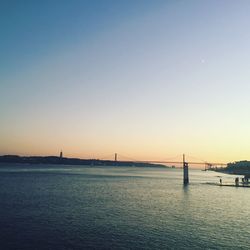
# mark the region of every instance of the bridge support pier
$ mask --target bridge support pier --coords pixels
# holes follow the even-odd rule
[[[189,184],[189,175],[188,168],[188,164],[189,163],[185,162],[185,155],[183,155],[183,184],[185,185]]]

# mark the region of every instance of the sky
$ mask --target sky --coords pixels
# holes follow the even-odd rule
[[[183,153],[211,162],[227,162],[250,159],[250,35],[250,1],[210,0],[171,1],[155,0],[54,0],[50,1],[14,0],[1,0],[0,5],[0,134],[0,154],[39,155],[59,155],[61,148],[65,156],[87,158],[106,158],[116,152],[128,158],[140,160],[164,160]]]

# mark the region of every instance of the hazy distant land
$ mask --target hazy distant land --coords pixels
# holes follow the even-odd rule
[[[162,164],[149,163],[145,162],[127,161],[102,160],[98,159],[89,159],[71,158],[55,156],[30,156],[8,155],[2,155],[0,158],[0,163],[9,163],[32,164],[47,164],[70,165],[74,165],[97,166],[117,166],[140,167],[155,167],[168,168],[170,167]],[[250,175],[250,161],[245,160],[243,161],[237,161],[232,163],[228,163],[226,167],[220,168],[211,168],[211,170],[225,173],[229,174],[233,174]]]
[[[88,159],[72,158],[53,156],[29,156],[7,155],[2,155],[4,156],[0,156],[0,163],[11,163],[32,164],[48,164],[69,165],[77,165],[98,166],[119,166],[140,167],[159,167],[164,168],[169,167],[162,164],[157,164],[140,162],[126,161],[114,161],[110,160]]]

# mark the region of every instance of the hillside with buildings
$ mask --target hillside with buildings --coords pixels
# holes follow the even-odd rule
[[[224,172],[232,174],[241,174],[243,175],[250,174],[250,161],[245,160],[243,161],[237,161],[232,163],[228,163],[227,165],[228,166],[224,168],[212,169],[219,172]]]

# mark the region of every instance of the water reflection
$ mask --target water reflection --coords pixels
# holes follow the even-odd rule
[[[183,171],[176,169],[128,168],[109,167],[101,168],[72,166],[58,169],[54,166],[39,166],[39,171],[35,171],[38,166],[25,166],[25,172],[20,165],[14,169],[6,166],[4,171],[0,171],[0,197],[1,203],[0,210],[1,218],[0,225],[1,235],[0,244],[7,249],[96,249],[189,249],[248,249],[249,243],[250,224],[246,218],[250,217],[250,206],[249,193],[250,189],[230,187],[225,188],[205,183],[218,183],[218,174],[206,171],[190,170],[190,185],[183,185]],[[232,176],[223,175],[223,181],[229,181],[234,180]]]

